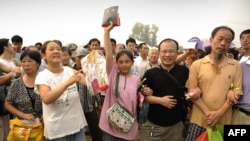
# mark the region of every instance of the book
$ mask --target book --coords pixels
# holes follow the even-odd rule
[[[118,11],[119,6],[113,6],[111,7],[110,7],[104,10],[103,18],[102,23],[102,27],[107,27],[110,23],[110,21],[112,21],[114,26],[120,26],[120,17]]]

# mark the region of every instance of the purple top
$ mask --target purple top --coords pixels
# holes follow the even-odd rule
[[[138,123],[136,119],[135,121],[132,128],[129,133],[124,133],[120,131],[115,128],[109,123],[106,115],[106,111],[116,102],[115,91],[115,87],[117,71],[117,68],[114,62],[114,60],[111,65],[107,68],[107,72],[109,80],[109,87],[106,91],[105,99],[103,104],[99,125],[99,127],[105,132],[116,137],[121,138],[128,140],[134,140],[136,137],[138,130]],[[128,111],[136,116],[137,98],[137,89],[140,83],[140,79],[138,76],[134,75],[124,76],[120,75],[118,93],[119,91],[119,97],[117,100],[121,105],[125,107]]]
[[[240,97],[239,101],[237,106],[246,110],[250,111],[250,100],[249,102],[250,96],[250,74],[249,76],[250,69],[250,65],[245,62],[247,61],[245,61],[241,63],[242,71],[242,80],[243,78],[242,84],[242,88],[243,96]]]

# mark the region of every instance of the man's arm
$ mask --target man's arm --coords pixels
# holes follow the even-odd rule
[[[176,64],[178,64],[185,60],[187,56],[191,55],[194,51],[193,49],[188,49],[190,50],[187,50],[183,53],[179,55],[178,56],[175,61]]]
[[[235,104],[237,104],[237,102],[240,96],[243,94],[242,89],[242,69],[240,65],[241,64],[236,64],[237,66],[237,68],[235,72],[235,77],[230,87],[230,89],[227,95],[227,99],[230,103]]]
[[[165,107],[170,109],[174,107],[177,103],[177,100],[172,98],[174,97],[172,96],[167,95],[167,96],[162,97],[150,96],[146,96],[146,99],[148,103],[153,104],[159,104]]]
[[[8,74],[1,75],[0,78],[0,85],[2,85],[10,81],[14,76],[13,72],[9,72]]]
[[[224,114],[224,113],[228,112],[226,111],[232,107],[232,104],[226,101],[223,105],[222,107],[215,111],[210,111],[207,116],[206,120],[206,124],[212,127],[214,127],[220,119]]]

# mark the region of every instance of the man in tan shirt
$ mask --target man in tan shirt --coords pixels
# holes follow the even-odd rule
[[[234,103],[229,101],[228,98],[229,92],[237,97],[241,94],[242,78],[242,72],[241,68],[239,64],[236,60],[226,58],[226,52],[234,38],[234,31],[230,28],[226,26],[220,26],[215,28],[212,32],[210,40],[212,50],[210,54],[206,56],[202,59],[195,61],[192,65],[190,69],[189,78],[185,86],[189,89],[189,92],[195,92],[195,95],[199,98],[190,97],[193,102],[192,112],[190,121],[190,125],[188,130],[188,134],[185,141],[192,141],[196,139],[203,131],[205,131],[207,126],[213,127],[217,125],[231,124],[232,112],[232,104]],[[200,93],[198,92],[196,88],[200,88]]]

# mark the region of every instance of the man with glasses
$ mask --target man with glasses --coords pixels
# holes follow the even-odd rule
[[[241,44],[243,49],[246,54],[242,57],[240,65],[241,65],[242,71],[242,88],[243,96],[241,96],[238,102],[235,106],[233,113],[232,123],[235,124],[243,124],[249,125],[250,123],[250,100],[249,102],[250,96],[250,29],[246,29],[248,30],[244,30],[240,35]]]
[[[146,71],[142,79],[145,80],[142,85],[149,87],[151,89],[143,89],[142,92],[149,94],[147,91],[150,91],[150,95],[144,97],[149,104],[149,109],[147,117],[147,122],[143,123],[140,129],[140,140],[143,141],[161,140],[166,141],[180,141],[182,140],[184,125],[182,121],[186,118],[186,114],[183,110],[185,99],[183,99],[185,91],[184,87],[187,79],[189,70],[184,66],[179,65],[175,63],[176,59],[178,55],[178,48],[179,50],[178,42],[172,39],[168,38],[160,42],[159,47],[159,57],[161,61],[161,66],[153,68]]]
[[[243,51],[243,55],[239,61],[240,63],[246,61],[250,56],[250,29],[247,29],[243,31],[242,32],[240,35],[240,39],[241,47]]]

